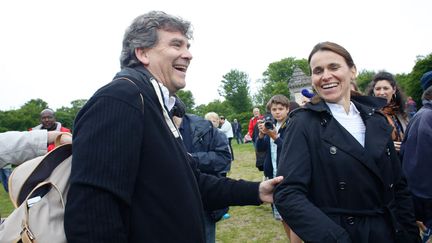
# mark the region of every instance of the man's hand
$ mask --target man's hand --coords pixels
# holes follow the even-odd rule
[[[280,183],[283,179],[283,176],[279,176],[272,179],[261,182],[259,186],[259,197],[262,202],[274,203],[273,202],[273,192],[276,185]]]
[[[60,144],[64,144],[69,143],[72,141],[72,138],[70,134],[68,133],[61,132],[57,131],[48,131],[47,134],[47,143],[49,144],[54,143],[56,138],[61,135],[60,140]]]

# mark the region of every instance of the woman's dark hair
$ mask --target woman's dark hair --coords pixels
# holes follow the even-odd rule
[[[381,71],[376,74],[375,75],[370,83],[369,83],[367,91],[367,95],[372,96],[374,96],[374,88],[377,82],[385,80],[389,82],[389,83],[395,91],[395,93],[392,98],[390,102],[392,104],[398,107],[400,113],[405,116],[406,115],[405,108],[405,96],[403,92],[397,83],[395,78],[393,77],[395,76],[390,73],[385,71]]]
[[[311,59],[314,54],[319,51],[330,51],[335,53],[343,57],[345,60],[349,68],[355,67],[355,64],[349,52],[343,47],[335,43],[326,41],[328,42],[322,42],[315,45],[308,57],[308,63],[310,64]]]
[[[328,51],[333,52],[343,57],[345,61],[349,68],[353,68],[352,67],[356,68],[356,66],[350,54],[345,48],[338,44],[332,42],[326,41],[328,42],[322,42],[315,45],[309,55],[308,60],[309,67],[310,71],[311,74],[313,72],[310,68],[310,64],[312,56],[319,51]],[[319,95],[314,95],[316,96],[312,97],[311,102],[314,104],[318,103],[321,99]]]

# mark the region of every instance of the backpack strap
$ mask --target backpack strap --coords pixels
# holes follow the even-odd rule
[[[29,223],[30,218],[29,217],[29,210],[31,206],[32,205],[23,205],[25,210],[24,211],[25,215],[23,220],[21,224],[22,230],[20,234],[22,243],[35,243],[36,238],[30,228]],[[34,194],[39,190],[43,188],[48,188],[48,190],[52,187],[55,189],[59,196],[59,203],[61,203],[63,210],[65,207],[65,203],[60,190],[56,185],[48,181],[46,182],[42,182],[40,183],[30,192],[25,200],[26,203],[33,194]]]
[[[72,134],[67,132],[64,132],[60,134],[56,137],[54,142],[55,146],[56,147],[57,147],[63,144],[70,143],[71,143],[72,139]],[[62,138],[65,137],[67,137],[63,139],[67,142],[64,142],[62,144]]]
[[[139,87],[135,82],[130,79],[126,77],[120,77],[115,79],[112,81],[121,80],[126,80],[130,82],[134,85],[135,85],[138,90],[139,91],[142,104],[142,113],[144,113],[144,99]]]
[[[56,167],[72,154],[72,144],[66,144],[58,147],[46,155],[34,170],[28,177],[24,183],[18,195],[17,202],[17,206],[21,205],[29,197],[40,196],[42,197],[48,192],[49,188],[45,187],[41,187],[36,190],[32,190],[41,182],[42,182],[48,178]],[[33,195],[30,195],[31,191]]]

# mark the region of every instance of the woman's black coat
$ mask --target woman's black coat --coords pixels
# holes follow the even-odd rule
[[[379,107],[377,97],[352,97],[352,101],[358,109],[366,127],[364,147],[334,118],[325,102],[308,103],[304,109],[299,109],[291,114],[279,162],[278,174],[284,176],[284,180],[275,190],[275,205],[287,224],[306,242],[415,242],[419,239],[414,217],[412,202],[390,134],[391,130],[383,115],[376,111]]]

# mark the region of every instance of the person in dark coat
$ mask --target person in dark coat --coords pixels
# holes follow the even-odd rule
[[[284,175],[284,180],[275,190],[274,198],[276,206],[283,219],[304,242],[354,242],[358,243],[375,242],[420,242],[419,232],[416,226],[412,201],[391,136],[392,129],[379,109],[385,105],[385,100],[377,97],[351,96],[350,83],[356,76],[356,67],[348,51],[340,45],[330,42],[324,42],[316,45],[309,56],[312,84],[317,94],[303,107],[291,113],[279,161],[278,175]]]
[[[74,122],[72,167],[70,177],[70,186],[65,207],[64,228],[68,243],[102,243],[121,242],[146,243],[153,242],[200,243],[205,241],[203,212],[233,205],[257,205],[263,202],[272,202],[273,187],[281,181],[281,177],[259,183],[236,180],[201,173],[196,162],[186,151],[180,135],[169,114],[175,102],[175,93],[185,87],[186,72],[192,58],[189,48],[189,41],[192,36],[189,22],[160,11],[151,11],[136,18],[125,32],[121,57],[121,70],[110,83],[99,89],[79,112]]]
[[[241,124],[236,120],[238,119],[234,119],[231,125],[232,125],[232,129],[237,142],[237,144],[243,144],[242,129]]]
[[[407,178],[408,184],[413,197],[415,209],[415,214],[423,236],[423,242],[426,242],[428,238],[432,235],[432,179],[431,175],[432,167],[432,95],[432,86],[426,87],[426,76],[422,77],[422,88],[425,89],[422,96],[423,107],[416,113],[410,121],[407,127],[404,139],[402,143],[401,152],[402,164],[403,170]],[[428,79],[432,80],[432,70]]]

